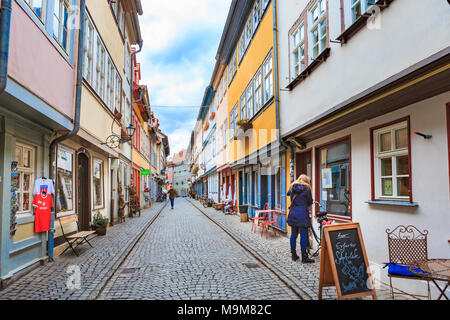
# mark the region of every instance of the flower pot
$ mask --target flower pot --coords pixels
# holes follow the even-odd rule
[[[96,233],[97,234],[101,236],[105,236],[106,235],[107,227],[105,226],[96,226],[95,228],[94,226]]]

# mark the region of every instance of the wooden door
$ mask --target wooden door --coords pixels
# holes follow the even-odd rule
[[[296,179],[298,179],[299,178],[301,174],[305,174],[312,179],[312,155],[311,151],[307,151],[307,152],[300,153],[296,155]]]
[[[81,153],[78,156],[78,180],[77,178],[78,188],[78,208],[79,224],[79,228],[83,231],[89,231],[91,223],[90,200],[89,193],[90,195],[89,163],[89,158],[85,154]]]

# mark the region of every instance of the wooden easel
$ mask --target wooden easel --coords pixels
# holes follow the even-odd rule
[[[357,298],[367,296],[371,296],[375,301],[377,298],[373,280],[369,268],[369,264],[359,224],[357,223],[334,225],[326,226],[323,231],[323,237],[321,250],[320,263],[319,288],[319,300],[322,300],[322,292],[324,287],[336,287],[339,300]],[[353,230],[356,229],[361,252],[357,252],[362,255],[367,271],[367,279],[370,284],[370,286],[357,292],[350,294],[343,294],[340,280],[338,273],[338,267],[335,261],[335,252],[336,248],[331,247],[330,232],[337,231]]]

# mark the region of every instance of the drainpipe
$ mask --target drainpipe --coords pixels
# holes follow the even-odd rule
[[[77,74],[75,105],[74,125],[71,132],[52,141],[49,148],[49,172],[50,178],[53,182],[55,179],[55,159],[56,148],[59,143],[76,135],[80,128],[81,103],[83,71],[84,51],[85,29],[85,24],[86,0],[80,0],[80,26],[78,44]],[[49,260],[53,262],[54,234],[54,222],[56,215],[55,207],[53,207],[51,221],[51,228],[49,233],[48,246],[48,252]]]
[[[133,109],[134,103],[138,102],[134,100],[134,59],[135,55],[141,52],[143,47],[143,40],[141,40],[139,44],[139,49],[131,54],[131,111],[130,109],[131,115],[131,123],[133,123]],[[131,140],[131,154],[130,152],[131,158],[131,174],[130,183],[132,186],[133,182],[133,143]]]
[[[0,17],[0,95],[5,91],[7,82],[8,74],[7,67],[8,69],[9,45],[10,34],[11,18],[11,12],[12,0],[1,0]]]
[[[279,76],[278,53],[278,37],[277,14],[277,0],[272,0],[273,8],[273,33],[274,47],[273,51],[274,63],[273,62],[274,67],[274,71],[275,77],[274,81],[275,89],[275,95],[276,117],[276,121],[277,137],[279,141],[281,141],[281,137],[280,114],[280,95]]]

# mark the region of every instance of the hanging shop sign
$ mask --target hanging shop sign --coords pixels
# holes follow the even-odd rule
[[[150,170],[141,170],[141,176],[150,176],[151,174]]]
[[[324,238],[321,250],[320,267],[319,290],[319,300],[322,300],[322,291],[324,287],[336,287],[339,299],[349,299],[367,296],[371,296],[375,300],[377,299],[373,281],[369,268],[369,264],[359,224],[357,223],[343,224],[326,226],[324,230]]]

